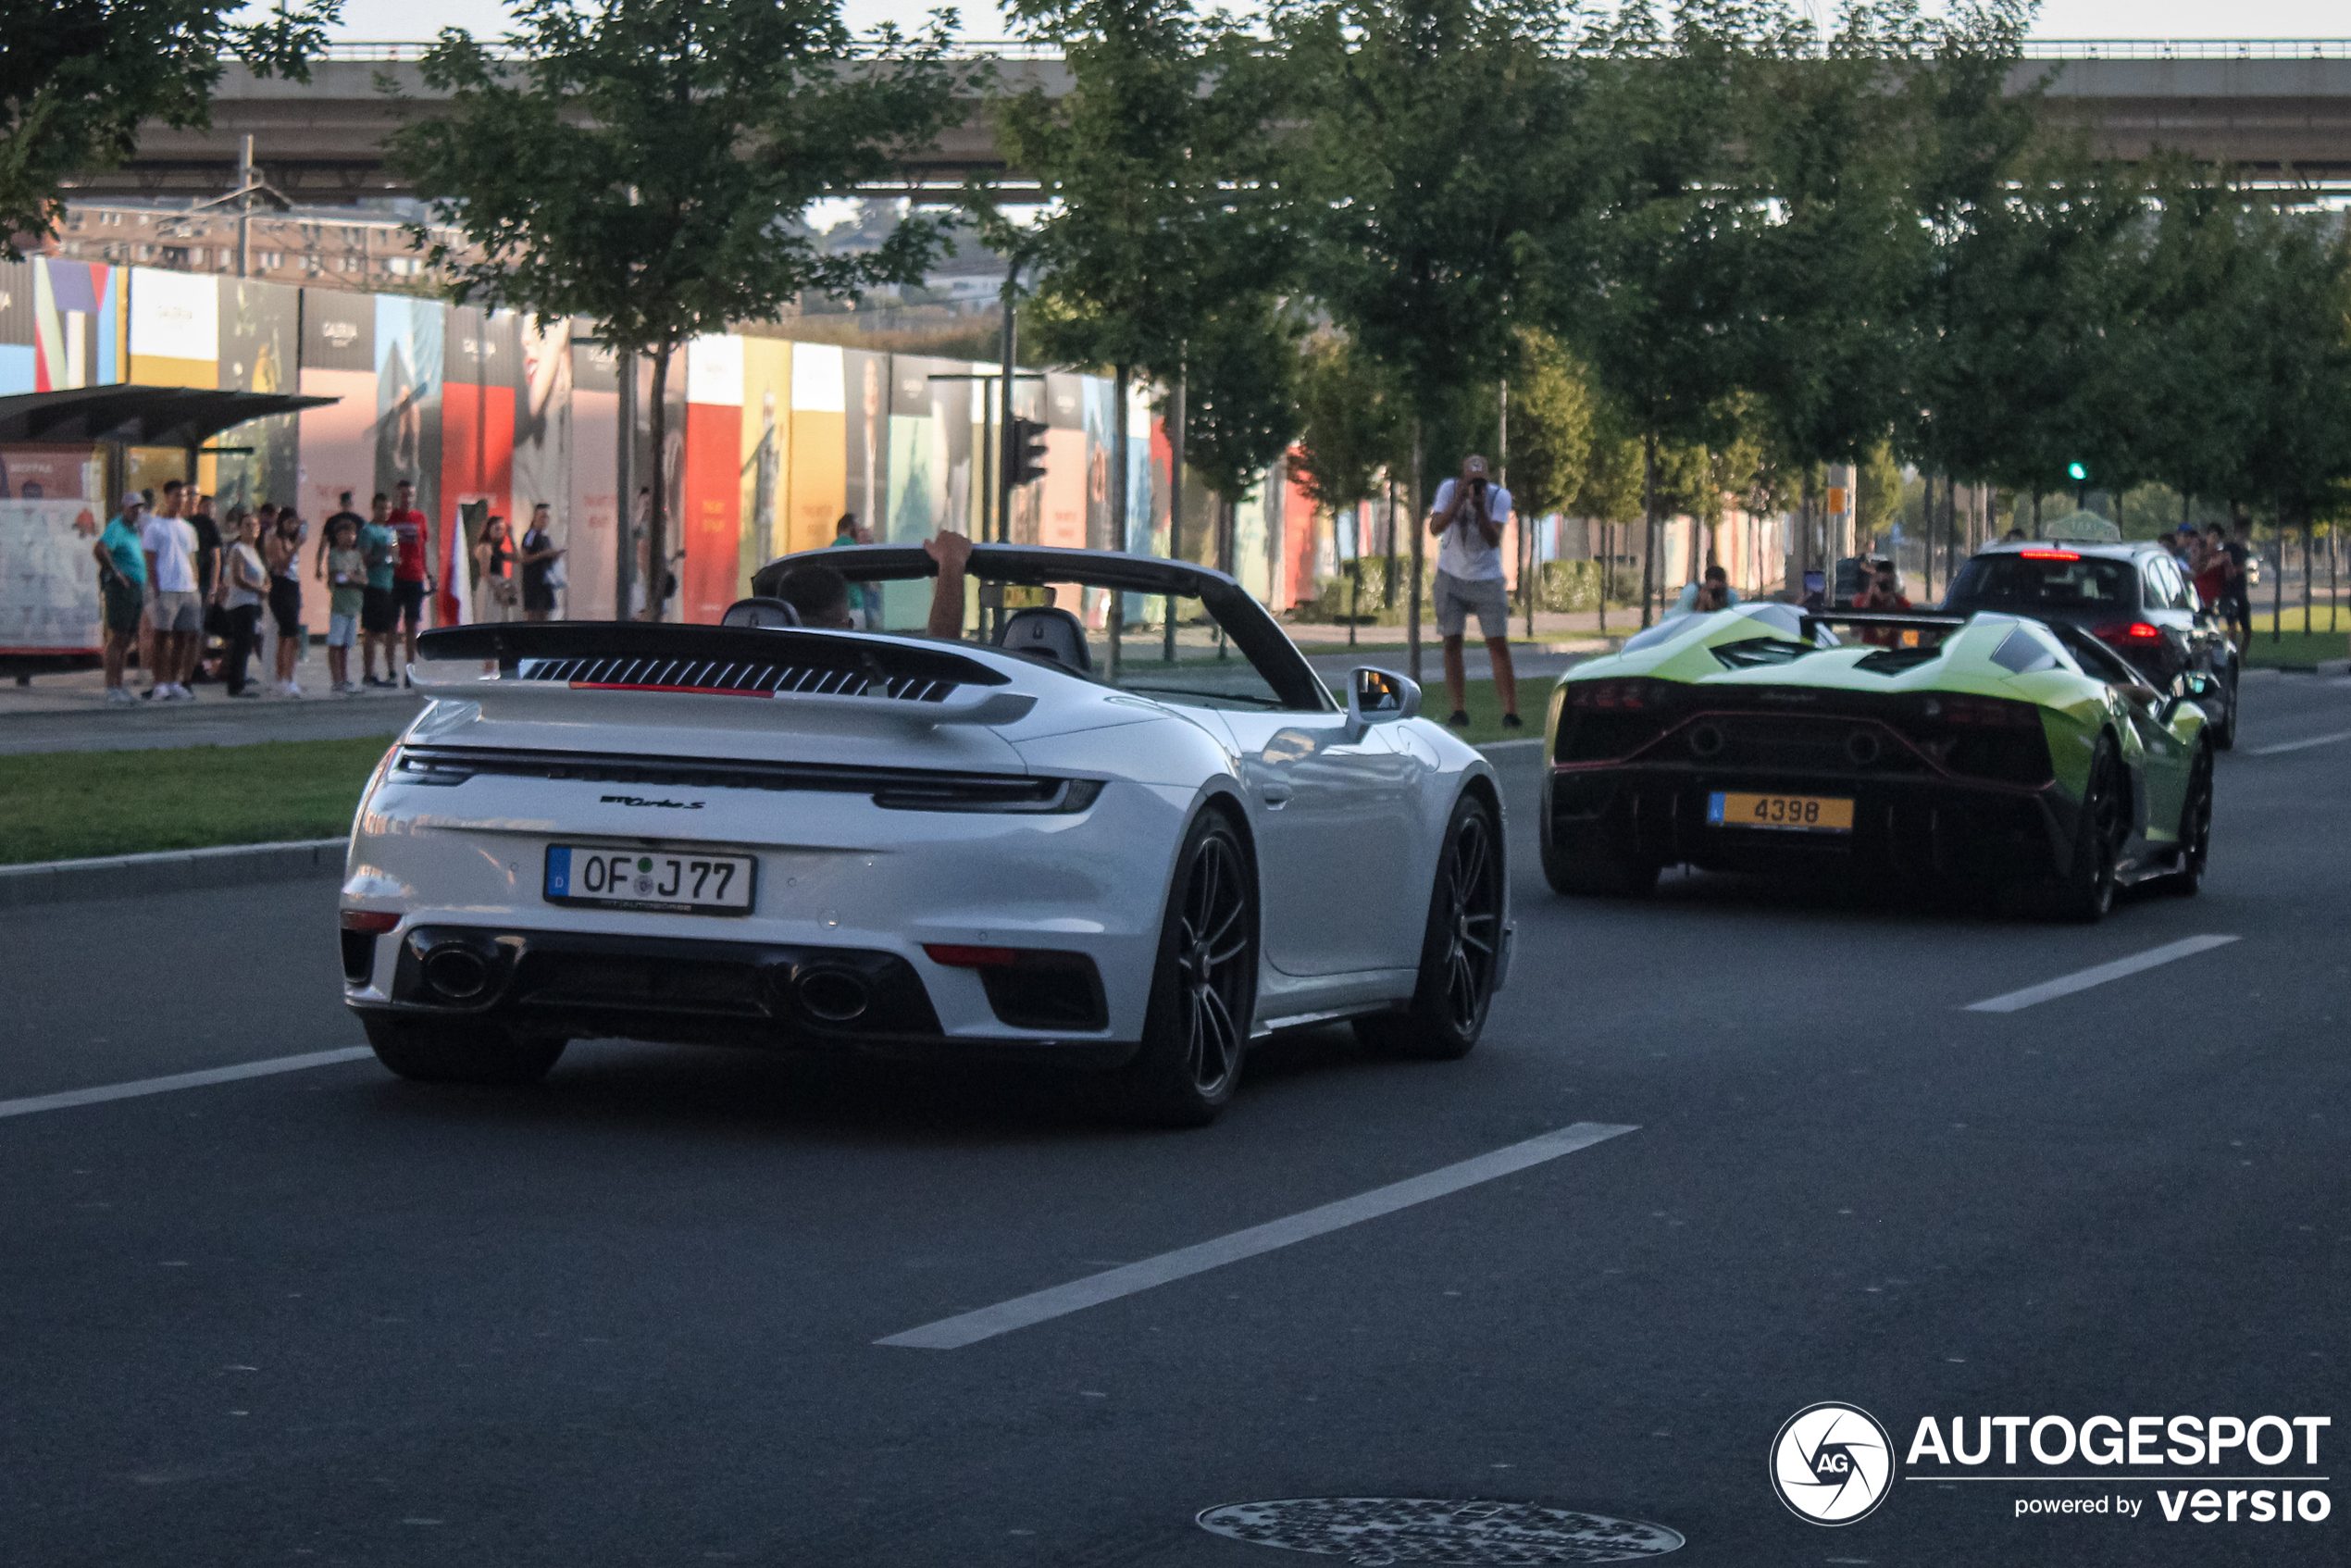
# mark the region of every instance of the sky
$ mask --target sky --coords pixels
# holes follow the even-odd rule
[[[2257,0],[2237,6],[2214,6],[2206,0],[2043,0],[2034,36],[2046,39],[2132,38],[2321,38],[2344,36],[2348,31],[2340,0]],[[344,0],[344,22],[338,34],[343,39],[379,41],[423,39],[452,24],[491,37],[504,30],[505,10],[496,0]],[[919,24],[933,0],[845,0],[845,12],[852,27],[862,30],[887,19],[906,29]],[[983,3],[961,5],[964,36],[984,39],[1003,38],[1007,31],[995,6]],[[1834,5],[1811,6],[1826,16]]]

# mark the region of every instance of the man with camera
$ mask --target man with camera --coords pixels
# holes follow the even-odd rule
[[[1508,641],[1508,606],[1499,546],[1511,511],[1511,493],[1489,480],[1485,458],[1474,454],[1465,459],[1460,477],[1439,484],[1426,525],[1440,541],[1433,596],[1443,649],[1445,675],[1452,710],[1449,726],[1466,726],[1463,639],[1468,616],[1475,613],[1489,653],[1497,694],[1504,711],[1503,727],[1512,730],[1523,727],[1517,713],[1514,674]]]

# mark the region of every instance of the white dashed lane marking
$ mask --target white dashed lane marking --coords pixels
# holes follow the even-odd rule
[[[1378,1217],[1553,1160],[1634,1130],[1631,1126],[1577,1123],[1527,1140],[1347,1199],[1065,1284],[896,1334],[874,1342],[888,1347],[952,1350],[1114,1300]]]
[[[2339,742],[2351,739],[2351,729],[2298,740],[2273,744],[2251,749],[2248,754],[2257,757],[2285,753]]]
[[[2187,939],[1968,1005],[1966,1012],[2009,1013],[2127,977],[2167,963],[2195,955],[2241,940],[2237,936],[2207,934]]]
[[[0,1101],[0,1119],[151,1095],[357,1061],[373,1054],[367,1047],[355,1047],[266,1060],[129,1082]]]

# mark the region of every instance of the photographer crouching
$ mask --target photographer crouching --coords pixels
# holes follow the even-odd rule
[[[1426,526],[1440,541],[1434,587],[1434,603],[1442,642],[1445,677],[1452,710],[1449,726],[1466,727],[1463,638],[1468,616],[1474,611],[1489,653],[1497,694],[1504,710],[1503,727],[1511,730],[1524,727],[1517,712],[1514,672],[1508,640],[1508,604],[1499,546],[1511,508],[1510,492],[1488,479],[1486,461],[1480,455],[1466,457],[1460,477],[1444,480],[1437,491]]]

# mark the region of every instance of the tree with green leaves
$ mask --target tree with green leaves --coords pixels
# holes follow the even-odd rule
[[[1308,243],[1316,299],[1363,354],[1391,372],[1416,429],[1424,438],[1432,411],[1475,385],[1492,385],[1507,371],[1516,333],[1550,264],[1572,270],[1561,251],[1574,243],[1581,194],[1587,187],[1582,70],[1570,46],[1570,14],[1554,0],[1276,0],[1268,16],[1275,56],[1289,93],[1283,180],[1294,227]],[[1424,443],[1416,441],[1412,466],[1412,599],[1407,620],[1412,674],[1419,677]]]
[[[1299,367],[1296,384],[1300,430],[1291,469],[1316,504],[1335,514],[1356,511],[1356,561],[1350,564],[1359,594],[1365,508],[1386,489],[1392,493],[1395,473],[1410,460],[1402,401],[1388,374],[1340,334],[1326,330],[1307,342]],[[1385,604],[1393,587],[1383,573],[1380,603]]]
[[[2255,416],[2245,450],[2239,492],[2265,504],[2274,516],[2281,545],[2290,529],[2300,528],[2304,547],[2304,601],[2309,601],[2311,551],[2318,521],[2351,510],[2351,244],[2331,214],[2288,212],[2265,203],[2248,211],[2248,239],[2257,259],[2234,297],[2237,330],[2249,351]],[[2273,592],[2273,637],[2279,634],[2283,603],[2283,548]]]
[[[1197,319],[1188,352],[1186,458],[1218,497],[1216,541],[1211,557],[1219,568],[1233,573],[1233,516],[1238,503],[1257,488],[1300,431],[1295,388],[1301,327],[1275,295],[1261,291],[1224,302]]]
[[[1816,50],[1808,44],[1791,52],[1783,39],[1742,60],[1734,109],[1744,181],[1758,198],[1742,205],[1747,369],[1742,379],[1777,451],[1804,473],[1820,464],[1867,462],[1906,411],[1908,370],[1915,356],[1921,278],[1925,275],[1929,231],[1918,219],[1917,180],[1922,152],[1922,104],[1910,82],[1934,68],[1934,31],[1910,6],[1850,5]],[[1799,567],[1811,565],[1810,507],[1805,506],[1799,535]]]
[[[939,224],[909,216],[870,252],[824,255],[801,219],[809,204],[889,179],[909,149],[929,144],[955,113],[945,19],[912,39],[885,25],[862,45],[844,25],[835,0],[520,0],[503,54],[452,28],[423,60],[423,80],[449,95],[441,112],[404,127],[392,149],[442,223],[479,249],[475,260],[441,243],[429,257],[453,277],[453,297],[527,309],[541,317],[587,317],[602,342],[652,358],[653,506],[649,530],[649,616],[661,617],[666,547],[665,385],[673,356],[693,336],[775,317],[808,292],[854,297],[877,285],[917,283],[945,242]]]
[[[51,237],[62,207],[59,190],[66,178],[114,167],[135,151],[139,127],[150,121],[182,130],[208,128],[212,97],[228,61],[241,60],[256,74],[304,81],[341,9],[340,0],[311,0],[255,13],[240,0],[34,0],[10,6],[0,59],[0,257],[20,259],[22,242]]]
[[[1126,549],[1129,386],[1138,370],[1172,382],[1185,375],[1187,343],[1205,314],[1233,297],[1274,285],[1287,248],[1250,182],[1265,158],[1266,75],[1251,67],[1247,43],[1224,26],[1204,24],[1188,0],[1017,0],[1011,12],[1026,39],[1060,49],[1070,78],[1065,92],[1049,97],[1040,86],[997,102],[994,119],[1006,162],[1036,180],[1048,205],[1021,240],[1037,262],[1036,345],[1053,360],[1109,367],[1115,383],[1110,498],[1115,538],[1093,542]],[[1001,243],[1008,228],[989,209],[986,231]]]
[[[1531,326],[1522,330],[1511,386],[1509,483],[1521,516],[1531,518],[1568,508],[1584,486],[1595,440],[1596,397],[1587,368],[1550,334]]]
[[[1623,6],[1596,38],[1608,62],[1596,99],[1598,143],[1610,150],[1590,287],[1578,288],[1573,272],[1549,292],[1558,327],[1592,366],[1601,389],[1641,442],[1644,493],[1643,625],[1653,620],[1665,489],[1660,462],[1669,445],[1703,445],[1724,435],[1735,394],[1753,364],[1748,250],[1749,211],[1766,198],[1740,160],[1740,93],[1762,80],[1755,63],[1788,59],[1802,50],[1810,32],[1775,0],[1685,0],[1668,19],[1644,0]]]

